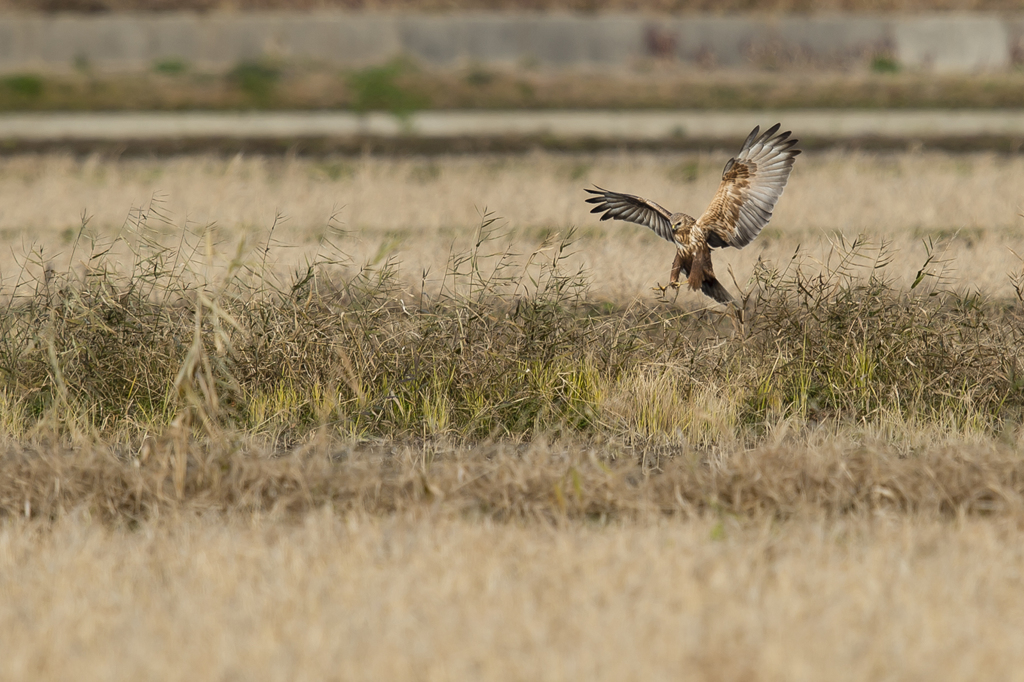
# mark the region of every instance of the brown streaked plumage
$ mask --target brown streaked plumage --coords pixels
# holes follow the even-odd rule
[[[711,249],[726,247],[742,248],[751,242],[771,219],[774,206],[786,186],[795,158],[802,151],[794,148],[798,140],[790,138],[790,132],[778,133],[779,123],[759,135],[759,127],[755,127],[744,143],[738,155],[726,164],[718,191],[703,214],[697,219],[683,213],[670,213],[658,204],[638,196],[608,191],[599,187],[585,190],[594,196],[586,201],[596,205],[591,212],[602,213],[601,220],[617,219],[648,227],[663,238],[675,244],[677,250],[671,273],[670,286],[679,287],[679,272],[685,272],[690,287],[722,303],[733,301],[732,297],[715,277],[711,260]]]

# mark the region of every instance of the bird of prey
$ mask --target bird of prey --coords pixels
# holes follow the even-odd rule
[[[697,219],[683,213],[671,213],[658,204],[638,196],[608,191],[600,187],[585,190],[594,196],[587,199],[587,203],[596,204],[591,213],[602,213],[601,220],[617,219],[645,226],[676,246],[676,254],[671,273],[670,286],[677,289],[681,270],[687,277],[689,286],[724,304],[734,300],[714,275],[711,260],[711,249],[726,247],[742,248],[753,241],[770,219],[776,203],[786,185],[796,157],[802,151],[793,147],[798,141],[790,138],[790,132],[777,133],[781,125],[776,124],[759,136],[759,127],[755,127],[744,143],[738,155],[726,164],[718,191],[703,214]]]

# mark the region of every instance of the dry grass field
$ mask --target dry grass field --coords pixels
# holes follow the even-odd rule
[[[537,153],[525,156],[313,159],[251,156],[120,160],[95,156],[27,155],[0,159],[0,236],[7,246],[0,255],[0,275],[8,285],[25,251],[42,249],[44,261],[60,272],[67,268],[84,214],[90,217],[83,237],[109,240],[122,231],[134,209],[157,209],[147,228],[167,245],[178,244],[184,227],[196,233],[212,225],[216,241],[215,259],[223,265],[242,248],[262,249],[276,221],[268,260],[288,271],[316,251],[330,224],[344,232],[331,238],[357,265],[394,256],[406,281],[419,282],[423,268],[429,268],[428,282],[439,280],[449,253],[469,248],[485,210],[493,212],[519,252],[529,253],[552,235],[577,228],[574,262],[585,266],[596,293],[623,302],[654,298],[647,289],[667,277],[673,250],[646,229],[621,223],[601,223],[588,213],[583,187],[595,185],[644,195],[671,209],[699,214],[713,195],[728,154],[647,154],[611,152],[583,155]],[[717,252],[720,272],[731,266],[742,284],[758,259],[783,261],[797,249],[820,260],[840,234],[851,241],[861,234],[878,245],[883,239],[898,256],[886,273],[909,285],[926,257],[923,240],[931,239],[947,265],[943,271],[956,286],[972,287],[1001,298],[1013,294],[1008,274],[1018,268],[1024,204],[1018,189],[1024,185],[1024,159],[1015,155],[929,153],[879,154],[831,151],[803,154],[769,227],[749,249]]]
[[[0,630],[7,652],[0,662],[4,679],[132,680],[142,677],[175,680],[568,680],[732,680],[1019,679],[1023,617],[1021,532],[1018,522],[969,520],[958,524],[908,518],[737,524],[709,519],[592,525],[491,524],[433,515],[386,518],[343,516],[324,511],[291,525],[244,517],[167,520],[133,532],[105,528],[75,516],[50,525],[9,522],[0,529]]]
[[[594,220],[581,189],[592,184],[645,195],[672,209],[699,213],[713,193],[727,154],[602,154],[385,158],[191,157],[152,159],[26,155],[0,158],[0,324],[0,677],[7,679],[633,679],[1013,679],[1020,678],[1024,507],[1024,317],[1021,313],[1024,160],[1016,155],[826,151],[801,155],[769,228],[745,251],[715,254],[717,270],[746,306],[742,322],[689,291],[663,298],[649,288],[667,279],[672,249],[644,228]]]

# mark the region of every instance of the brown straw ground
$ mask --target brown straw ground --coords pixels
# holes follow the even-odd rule
[[[711,453],[662,450],[638,459],[599,444],[570,443],[496,444],[464,448],[399,445],[368,447],[315,443],[284,456],[271,457],[224,442],[212,446],[186,445],[181,433],[146,445],[139,456],[126,458],[99,446],[64,450],[57,446],[7,446],[0,458],[0,512],[4,517],[56,518],[81,510],[118,525],[187,512],[241,512],[289,518],[326,507],[342,512],[384,516],[413,512],[499,520],[621,519],[648,520],[658,516],[687,518],[725,516],[751,519],[828,518],[892,512],[937,519],[971,515],[1020,517],[1024,504],[1024,463],[1019,446],[990,443],[936,443],[909,454],[884,445],[791,441],[749,449],[725,449]]]
[[[1016,679],[1022,660],[1019,637],[1024,621],[1022,532],[1018,520],[969,518],[953,523],[910,517],[739,523],[727,518],[635,523],[498,524],[427,513],[383,519],[321,510],[282,524],[251,516],[177,519],[126,529],[105,527],[80,513],[55,524],[7,522],[0,527],[0,637],[5,645],[0,674],[4,679],[125,681],[151,677],[167,680],[491,680],[638,679],[747,680]]]

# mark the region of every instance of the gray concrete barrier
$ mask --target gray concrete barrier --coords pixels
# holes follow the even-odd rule
[[[1004,21],[994,17],[981,17],[966,15],[924,17],[900,22],[895,25],[893,41],[896,61],[906,66],[916,68],[928,68],[940,71],[978,71],[1003,69],[1010,65],[1011,57],[1010,29]]]
[[[966,14],[919,15],[737,16],[606,14],[588,15],[469,12],[446,14],[422,14],[324,11],[296,13],[49,15],[13,14],[0,15],[0,72],[64,70],[83,65],[106,71],[137,71],[151,68],[157,61],[177,59],[201,69],[226,70],[245,60],[276,59],[357,68],[405,56],[429,66],[448,67],[471,65],[536,66],[555,68],[628,68],[658,59],[711,66],[773,68],[808,66],[832,68],[865,68],[878,57],[896,60],[902,67],[947,73],[1003,70],[1024,62],[1024,15]]]

